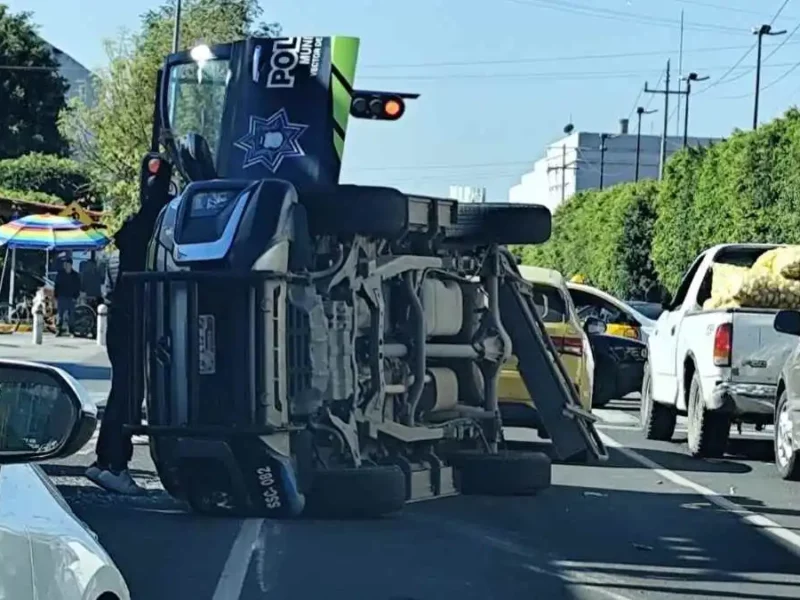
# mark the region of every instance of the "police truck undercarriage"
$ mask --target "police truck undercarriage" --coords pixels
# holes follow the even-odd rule
[[[497,401],[497,381],[502,364],[514,353],[558,459],[606,455],[588,414],[583,412],[506,245],[543,243],[551,233],[550,212],[540,205],[460,204],[454,200],[409,195],[390,188],[339,184],[339,172],[349,116],[378,120],[398,120],[412,95],[353,90],[358,39],[343,37],[299,37],[278,39],[254,38],[170,55],[159,74],[152,151],[142,162],[142,205],[161,205],[143,272],[122,274],[133,286],[137,306],[131,323],[132,393],[146,399],[147,421],[133,413],[129,430],[150,435],[151,454],[166,490],[201,513],[290,517],[299,514],[371,516],[396,512],[404,503],[455,494],[533,494],[550,484],[550,456],[505,450]],[[166,192],[175,166],[183,187]]]

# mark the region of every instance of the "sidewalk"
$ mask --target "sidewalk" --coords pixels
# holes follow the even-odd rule
[[[58,338],[51,334],[45,334],[41,345],[32,344],[32,333],[15,333],[11,334],[0,334],[0,359],[15,359],[47,363],[64,369],[84,385],[98,405],[104,404],[110,389],[111,368],[105,347],[98,346],[95,340],[69,337]]]

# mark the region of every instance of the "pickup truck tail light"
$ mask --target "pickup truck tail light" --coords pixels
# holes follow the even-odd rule
[[[731,364],[732,338],[732,323],[723,323],[717,327],[714,336],[713,359],[714,365],[720,367],[729,367]]]
[[[581,338],[577,337],[576,338],[570,337],[560,337],[552,339],[554,345],[559,353],[582,357],[583,355],[583,343]]]

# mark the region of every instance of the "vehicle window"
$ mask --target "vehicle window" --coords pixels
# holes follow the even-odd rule
[[[573,301],[576,305],[578,315],[582,321],[590,317],[598,318],[607,324],[635,324],[628,314],[618,308],[609,302],[593,294],[578,290],[570,290]]]
[[[558,289],[550,286],[534,283],[532,285],[534,302],[542,319],[546,323],[562,323],[567,321],[567,307],[564,299]]]
[[[705,252],[699,256],[697,258],[686,273],[677,290],[675,295],[672,300],[671,307],[676,308],[682,305],[688,292],[689,287],[705,257]]]
[[[653,320],[657,320],[663,311],[663,307],[661,305],[653,303],[632,301],[628,303],[630,306],[645,316]]]

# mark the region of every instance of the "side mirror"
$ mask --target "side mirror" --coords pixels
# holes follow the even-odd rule
[[[91,438],[97,423],[97,409],[88,397],[88,393],[65,371],[48,365],[12,360],[0,360],[0,464],[9,464],[34,462],[67,456],[82,448]]]
[[[778,332],[796,336],[800,336],[800,312],[793,310],[781,310],[775,316],[773,324],[774,329]]]
[[[585,321],[583,327],[585,332],[589,335],[603,335],[606,331],[606,323],[600,319],[593,317],[588,317]]]

